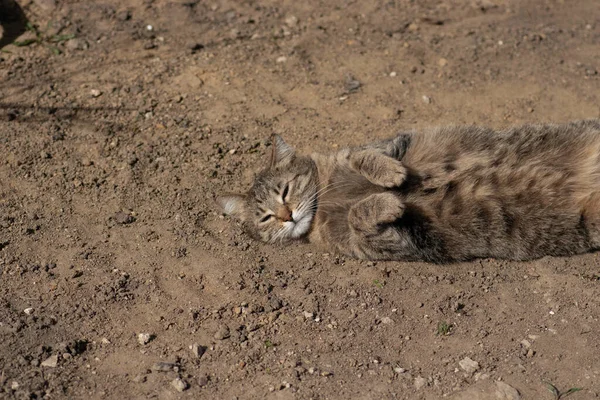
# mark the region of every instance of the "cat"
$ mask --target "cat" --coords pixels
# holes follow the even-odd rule
[[[300,155],[279,136],[273,136],[270,166],[258,174],[249,192],[243,195],[227,194],[217,199],[224,212],[242,220],[248,232],[263,241],[274,243],[307,237],[310,242],[345,255],[366,260],[395,260],[443,263],[483,258],[527,260],[548,256],[567,256],[600,249],[600,120],[586,120],[562,124],[526,125],[500,130],[471,126],[432,128],[399,134],[394,138],[355,148],[346,148],[330,154]]]

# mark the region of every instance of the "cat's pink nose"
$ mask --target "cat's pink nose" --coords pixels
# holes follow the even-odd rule
[[[291,210],[286,206],[284,205],[280,207],[279,208],[276,214],[277,218],[285,222],[292,221],[293,221],[292,214]]]

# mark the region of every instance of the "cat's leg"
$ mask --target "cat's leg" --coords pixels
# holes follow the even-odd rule
[[[391,192],[384,192],[371,195],[352,206],[349,211],[348,218],[348,222],[351,228],[354,232],[364,235],[374,234],[378,232],[383,224],[390,224],[401,218],[405,210],[405,206],[401,199],[395,194]]]
[[[406,180],[407,171],[402,162],[397,159],[388,156],[375,149],[362,149],[364,150],[351,151],[348,156],[348,160],[351,167],[353,169],[363,176],[375,185],[390,188],[399,186]]]
[[[594,192],[585,201],[583,205],[582,215],[584,219],[586,228],[591,244],[594,249],[600,249],[600,192]]]

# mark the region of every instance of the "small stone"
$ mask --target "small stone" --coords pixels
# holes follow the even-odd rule
[[[133,382],[138,383],[142,383],[146,382],[147,378],[146,375],[138,374],[133,378]]]
[[[356,91],[361,87],[361,83],[357,80],[351,75],[347,75],[345,82],[345,89],[347,93],[351,93]]]
[[[513,387],[501,381],[496,381],[496,392],[495,394],[497,399],[502,400],[520,400],[521,398],[519,391]]]
[[[151,341],[152,337],[153,336],[149,333],[139,333],[138,336],[138,343],[142,345],[145,345]]]
[[[201,358],[205,352],[207,348],[196,343],[195,343],[190,346],[190,349],[193,355],[197,358]]]
[[[303,314],[306,319],[312,319],[314,318],[314,314],[312,312],[304,311]]]
[[[527,352],[526,355],[527,358],[531,358],[535,355],[535,351],[534,350],[530,348]]]
[[[28,315],[31,315],[33,313],[34,309],[30,307],[25,309],[24,308],[24,313]]]
[[[114,215],[114,220],[119,224],[129,224],[135,221],[135,219],[130,213],[120,212],[122,211],[118,212]]]
[[[41,366],[46,367],[54,368],[57,366],[58,362],[58,355],[52,355],[41,363]]]
[[[393,71],[391,72],[390,72],[389,76],[391,77],[395,77],[397,76],[397,72]]]
[[[285,18],[285,22],[288,26],[292,28],[296,26],[298,23],[298,18],[295,16],[292,15]]]
[[[411,23],[408,27],[409,30],[411,31],[415,31],[419,29],[418,25],[415,23]]]
[[[85,40],[77,38],[72,38],[74,39],[70,39],[65,42],[65,48],[69,50],[84,50],[88,48],[88,44]]]
[[[423,102],[427,104],[430,104],[431,102],[431,98],[429,96],[423,95],[422,98]]]
[[[192,52],[196,52],[203,49],[205,47],[203,44],[196,42],[191,42],[189,43],[188,44],[188,49]]]
[[[460,362],[459,360],[459,365],[466,373],[471,374],[475,373],[479,368],[479,363],[473,360],[468,357],[463,358]]]
[[[531,343],[528,340],[524,339],[519,343],[522,343],[520,344],[524,346],[522,347],[529,349],[531,347]]]
[[[267,312],[277,311],[277,310],[281,309],[283,305],[281,300],[277,298],[273,297],[274,298],[271,298],[267,304],[266,308],[265,308]]]
[[[200,375],[202,376],[198,377],[197,382],[200,387],[203,387],[207,385],[209,381],[209,379],[208,375]]]
[[[102,92],[100,90],[96,89],[92,89],[91,91],[90,89],[90,95],[95,98],[96,98],[102,95]]]
[[[394,321],[390,318],[388,317],[384,317],[380,319],[383,324],[389,324],[393,322]]]
[[[422,388],[427,385],[427,380],[424,378],[420,376],[419,376],[414,379],[414,385],[417,390],[418,390]]]
[[[448,64],[448,60],[444,58],[440,58],[438,61],[438,65],[441,67],[443,67],[447,65]]]
[[[226,339],[230,337],[230,329],[226,326],[224,325],[220,327],[214,335],[214,338],[218,340],[222,340]]]
[[[151,369],[152,371],[161,372],[167,372],[175,370],[177,368],[177,364],[169,362],[157,362],[152,365]]]
[[[527,110],[527,112],[532,113],[534,112],[534,109],[531,107],[530,106]]]
[[[111,344],[110,340],[105,337],[104,337],[101,339],[101,343],[105,345]]]
[[[287,57],[283,56],[281,56],[276,59],[277,64],[278,63],[285,63],[287,61]]]
[[[127,10],[122,10],[116,14],[116,18],[121,21],[126,21],[131,19],[131,12]]]
[[[17,390],[20,386],[18,382],[16,381],[12,381],[11,384],[11,389],[13,390]]]
[[[394,367],[394,369],[393,369],[395,373],[400,374],[405,373],[406,371],[406,369],[399,367]]]
[[[171,383],[171,384],[178,392],[182,392],[188,389],[189,385],[186,381],[180,378],[175,378]]]

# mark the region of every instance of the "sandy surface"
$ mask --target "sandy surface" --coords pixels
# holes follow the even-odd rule
[[[516,399],[516,388],[524,399],[554,399],[543,380],[562,390],[584,388],[569,400],[600,398],[600,271],[598,254],[521,263],[486,260],[444,266],[394,262],[367,263],[321,253],[306,243],[275,247],[249,240],[238,225],[219,215],[213,199],[221,191],[245,189],[269,152],[268,136],[275,131],[302,150],[330,149],[386,137],[400,130],[442,124],[475,123],[497,127],[529,121],[559,122],[600,116],[600,10],[597,0],[360,1],[18,0],[26,16],[38,29],[38,40],[25,46],[6,45],[0,54],[0,398],[321,399]],[[4,21],[4,34],[17,31],[20,41],[37,37],[21,25]]]

